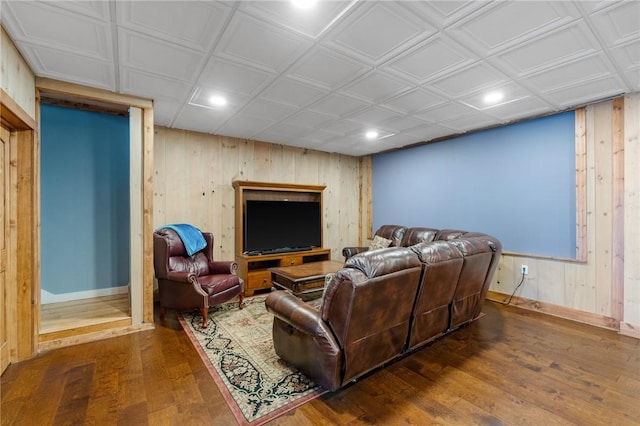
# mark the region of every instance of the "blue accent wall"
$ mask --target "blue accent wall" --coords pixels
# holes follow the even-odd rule
[[[41,104],[41,274],[42,288],[50,293],[59,294],[107,288],[128,285],[130,272],[129,214],[129,119],[124,117]]]
[[[373,156],[373,230],[384,224],[399,224],[437,228],[449,228],[485,232],[493,235],[502,241],[504,250],[530,254],[575,258],[576,247],[575,132],[575,115],[573,111],[465,135],[444,141]]]

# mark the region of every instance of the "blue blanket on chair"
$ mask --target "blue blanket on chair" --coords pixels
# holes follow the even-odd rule
[[[199,229],[189,224],[172,224],[163,226],[158,229],[166,228],[174,230],[181,239],[189,257],[206,247],[206,240]]]

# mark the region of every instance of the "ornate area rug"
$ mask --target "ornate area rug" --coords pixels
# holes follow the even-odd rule
[[[260,425],[281,415],[326,392],[276,355],[272,341],[273,315],[267,312],[264,303],[266,296],[256,296],[245,299],[243,310],[239,310],[237,301],[210,308],[207,329],[201,329],[202,318],[198,311],[182,313],[179,319],[225,398],[239,424],[255,426]]]

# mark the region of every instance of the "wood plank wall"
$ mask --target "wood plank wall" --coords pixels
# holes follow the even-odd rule
[[[640,194],[638,168],[640,152],[638,148],[640,96],[636,95],[586,106],[586,163],[586,181],[576,183],[586,185],[586,249],[586,261],[551,259],[508,253],[503,256],[491,287],[491,298],[500,299],[512,293],[520,278],[520,266],[525,263],[530,268],[516,303],[528,308],[616,330],[640,337],[640,268],[637,263],[640,250],[640,206],[637,199]]]
[[[35,77],[28,65],[17,49],[4,29],[0,26],[0,65],[0,86],[31,118],[36,119],[35,108]]]
[[[621,333],[640,337],[640,93],[624,97],[624,195],[623,199],[624,207],[624,256],[623,260],[624,270],[624,291],[623,304],[624,316],[620,328]]]
[[[277,183],[294,183],[326,186],[323,196],[324,247],[332,249],[332,260],[343,260],[341,251],[344,246],[360,244],[361,220],[362,199],[367,189],[360,186],[361,159],[354,157],[268,143],[166,128],[156,126],[154,141],[154,229],[165,224],[188,222],[214,234],[214,257],[221,260],[234,260],[234,191],[232,185],[232,180],[242,180]]]

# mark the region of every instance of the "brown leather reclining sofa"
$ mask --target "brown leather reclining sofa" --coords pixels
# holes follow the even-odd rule
[[[424,240],[408,247],[400,246],[361,252],[347,259],[344,265],[326,285],[324,297],[315,301],[305,302],[284,291],[273,291],[266,299],[266,308],[274,315],[273,340],[276,353],[322,387],[333,391],[344,386],[355,379],[408,353],[478,318],[502,250],[500,241],[488,235],[454,230],[435,230],[428,228],[416,228]]]

